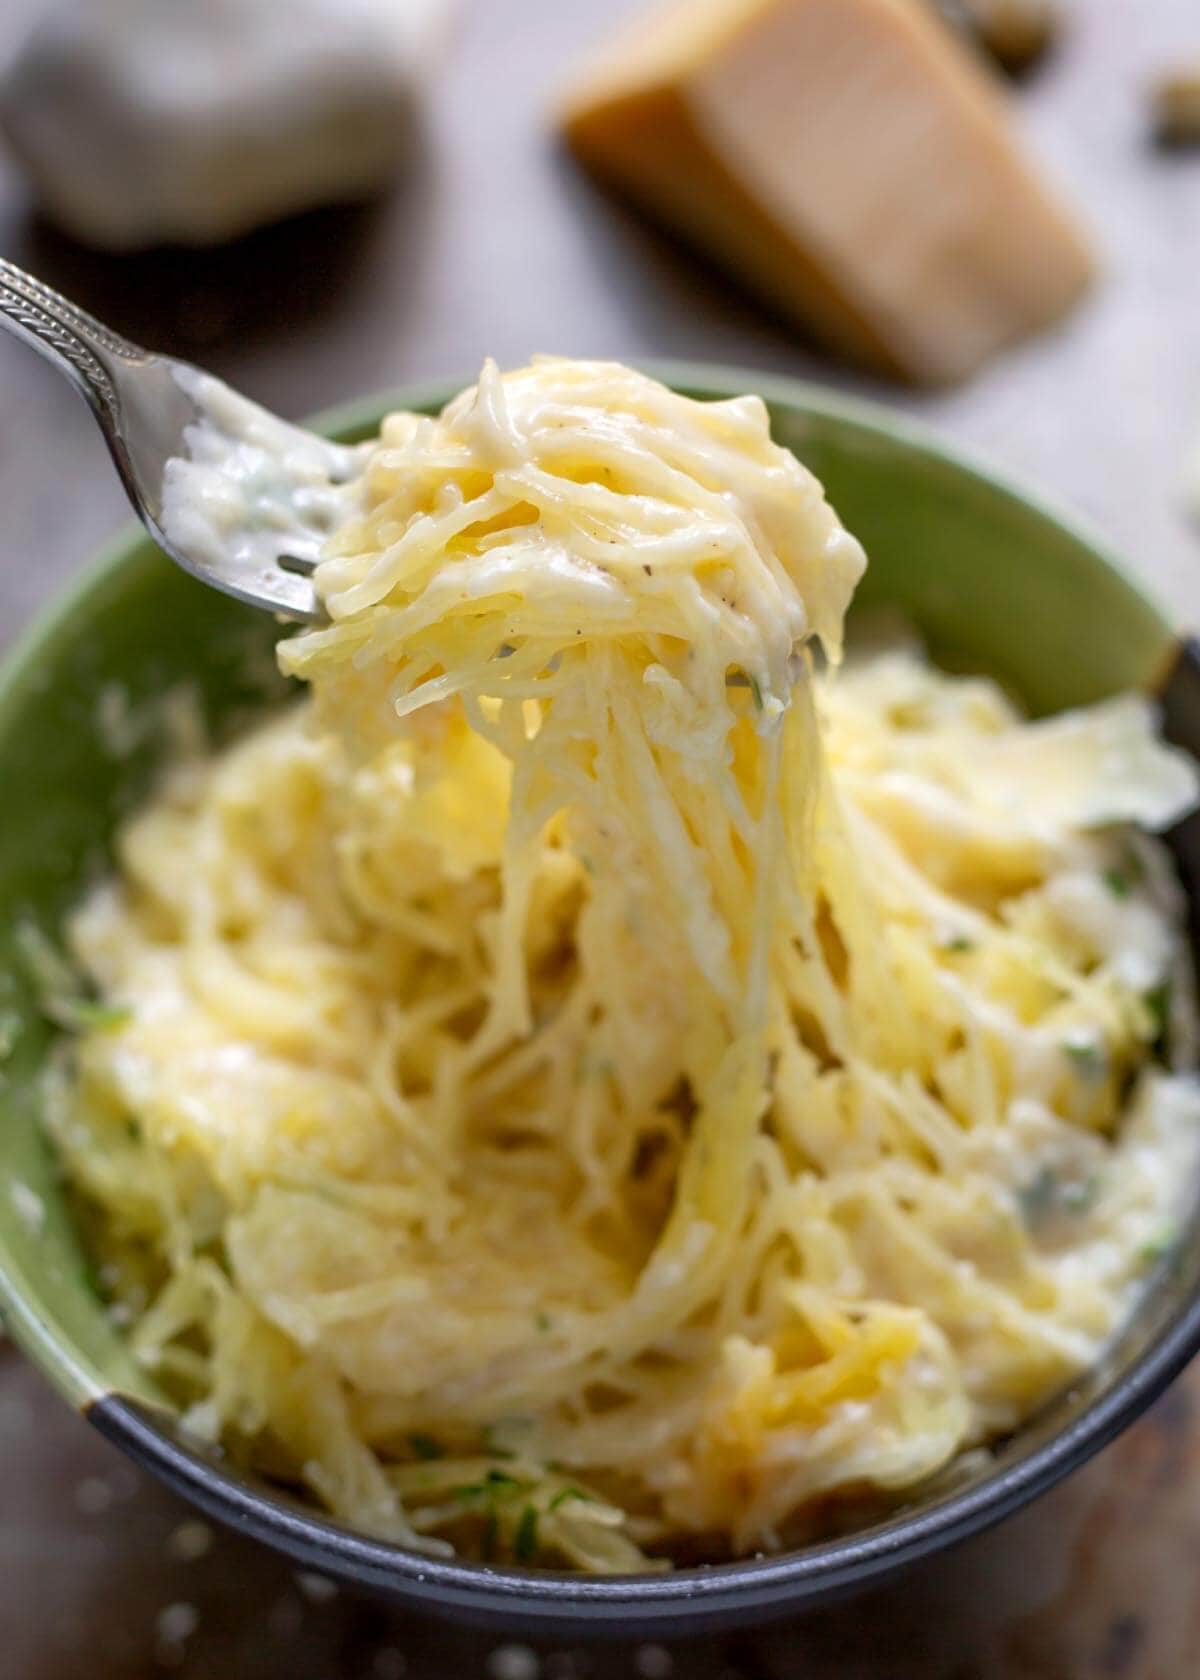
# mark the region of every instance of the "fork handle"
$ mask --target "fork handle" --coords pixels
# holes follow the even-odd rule
[[[112,372],[113,357],[128,363],[148,360],[148,352],[110,330],[50,287],[7,260],[0,257],[0,324],[24,340],[73,381],[103,424],[119,425],[119,398]]]

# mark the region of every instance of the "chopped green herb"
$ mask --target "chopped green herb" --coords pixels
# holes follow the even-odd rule
[[[1121,869],[1114,868],[1104,871],[1102,878],[1110,893],[1118,899],[1125,899],[1129,897],[1131,890],[1131,882],[1127,873]]]
[[[1143,1263],[1147,1265],[1156,1265],[1168,1256],[1175,1244],[1176,1234],[1173,1229],[1166,1229],[1154,1238],[1142,1245],[1138,1252]]]
[[[1122,871],[1130,885],[1137,885],[1145,879],[1145,870],[1142,858],[1135,849],[1130,848],[1125,851],[1122,866]]]
[[[1064,1180],[1055,1168],[1044,1164],[1031,1181],[1017,1192],[1017,1200],[1025,1223],[1031,1229],[1035,1229],[1050,1216],[1059,1212],[1077,1216],[1087,1211],[1093,1206],[1101,1188],[1099,1175],[1094,1173],[1085,1179]]]
[[[494,1426],[487,1426],[483,1432],[483,1450],[493,1457],[501,1459],[510,1459],[517,1456],[499,1440]]]
[[[943,950],[954,953],[965,953],[973,949],[973,942],[966,934],[954,934],[945,939],[943,943]]]
[[[53,943],[35,923],[25,920],[17,924],[14,933],[18,954],[35,991],[39,1009],[46,1018],[68,1031],[107,1030],[123,1025],[130,1019],[131,1012],[126,1008],[107,1005],[88,996],[83,980]]]
[[[1088,1211],[1094,1206],[1100,1190],[1100,1179],[1098,1174],[1092,1173],[1088,1178],[1067,1183],[1061,1186],[1058,1199],[1063,1209],[1071,1213],[1080,1214]]]
[[[1104,1078],[1107,1071],[1107,1057],[1104,1047],[1093,1038],[1082,1036],[1066,1038],[1061,1047],[1065,1055],[1069,1057],[1082,1077],[1090,1081],[1098,1081]]]
[[[489,1506],[491,1500],[491,1490],[485,1481],[480,1481],[458,1485],[450,1490],[451,1496],[467,1504],[475,1504],[482,1503]]]
[[[1058,1178],[1054,1169],[1047,1165],[1039,1169],[1034,1178],[1016,1192],[1016,1198],[1026,1227],[1034,1228],[1048,1216],[1054,1207],[1058,1193]]]
[[[532,1561],[538,1551],[538,1512],[531,1503],[524,1507],[518,1523],[514,1539],[514,1557],[518,1562],[525,1563]]]
[[[435,1460],[444,1456],[444,1448],[432,1437],[427,1434],[417,1432],[409,1435],[408,1440],[409,1445],[418,1458],[425,1460]]]
[[[553,1327],[553,1321],[549,1314],[543,1311],[539,1311],[535,1316],[535,1326],[538,1331],[542,1333],[548,1333]]]
[[[59,1000],[54,1018],[61,1025],[68,1026],[81,1031],[95,1031],[112,1030],[127,1024],[132,1018],[132,1012],[128,1007],[107,1005],[89,1000]]]
[[[459,1487],[450,1487],[450,1499],[457,1499],[463,1505],[478,1505],[484,1513],[484,1556],[490,1556],[496,1545],[496,1538],[499,1533],[499,1507],[511,1504],[514,1495],[526,1492],[527,1484],[501,1470],[490,1470],[480,1482],[465,1482]]]
[[[749,686],[756,710],[762,712],[764,704],[762,690],[760,683],[756,676],[751,673],[746,673]]]
[[[1149,1017],[1153,1031],[1152,1045],[1156,1051],[1161,1054],[1167,1049],[1171,1006],[1171,986],[1169,981],[1164,981],[1143,994],[1142,1001]]]
[[[585,872],[590,876],[594,877],[597,873],[596,865],[593,859],[587,854],[580,854],[579,861]]]
[[[483,1478],[476,1482],[456,1486],[450,1489],[451,1496],[465,1503],[474,1503],[482,1500],[490,1503],[509,1496],[512,1490],[521,1490],[525,1484],[507,1473],[493,1468],[488,1470]]]
[[[570,1486],[560,1490],[549,1503],[548,1511],[553,1512],[570,1500],[590,1501],[592,1496],[580,1488],[574,1486]]]

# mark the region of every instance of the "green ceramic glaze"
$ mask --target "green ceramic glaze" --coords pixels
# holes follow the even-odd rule
[[[123,535],[65,599],[29,632],[0,675],[0,1042],[13,1041],[0,1070],[0,1302],[13,1333],[66,1397],[80,1405],[114,1387],[152,1400],[154,1384],[126,1355],[94,1291],[38,1119],[38,1073],[51,1042],[15,956],[13,927],[27,916],[53,934],[64,910],[105,867],[114,822],[144,795],[163,750],[162,696],[182,684],[197,689],[216,734],[229,734],[285,691],[272,663],[273,621],[201,586],[176,569],[136,530]],[[1151,682],[1169,659],[1174,637],[1165,619],[1123,578],[1095,541],[1028,495],[950,453],[883,411],[844,403],[818,390],[718,368],[662,367],[653,369],[689,393],[710,398],[759,389],[770,404],[776,437],[814,467],[846,524],[862,538],[872,561],[862,600],[893,603],[913,618],[940,659],[998,676],[1036,711],[1049,710]],[[370,435],[388,406],[435,408],[449,395],[445,384],[374,400],[322,417],[323,428],[348,439]]]

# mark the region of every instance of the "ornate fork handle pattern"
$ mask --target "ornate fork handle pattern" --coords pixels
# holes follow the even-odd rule
[[[0,257],[0,331],[10,331],[51,363],[85,399],[101,430],[118,475],[138,516],[163,553],[206,583],[252,605],[307,622],[323,616],[310,574],[327,534],[323,520],[312,515],[306,497],[315,483],[343,484],[355,456],[266,412],[197,367],[145,349],[115,332],[33,276]],[[187,487],[176,495],[168,469],[172,462],[193,462],[197,431],[219,441],[234,474],[230,486],[240,495],[239,438],[263,432],[280,468],[272,479],[272,519],[261,520],[257,504],[246,495],[246,517],[230,524],[222,518],[177,519],[181,497],[190,503]]]
[[[120,414],[119,398],[107,360],[113,356],[127,362],[146,361],[148,352],[117,334],[41,282],[0,257],[0,311],[35,349],[60,366],[74,381],[94,408],[117,426]]]

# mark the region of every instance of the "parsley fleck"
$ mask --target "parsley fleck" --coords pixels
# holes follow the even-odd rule
[[[1131,883],[1128,875],[1122,869],[1112,868],[1104,872],[1102,878],[1106,886],[1112,895],[1119,899],[1125,899],[1129,897],[1131,889]]]
[[[1034,1178],[1016,1192],[1016,1198],[1026,1227],[1034,1228],[1049,1215],[1053,1208],[1058,1194],[1058,1180],[1056,1172],[1049,1165],[1043,1165]]]
[[[1142,1001],[1148,1015],[1153,1032],[1152,1045],[1156,1052],[1163,1053],[1167,1048],[1171,1001],[1171,989],[1169,981],[1164,981],[1143,994]]]
[[[762,712],[764,705],[761,684],[755,675],[747,673],[747,679],[751,692],[756,710]]]
[[[1045,1220],[1057,1212],[1077,1216],[1086,1212],[1093,1206],[1101,1188],[1100,1175],[1093,1173],[1083,1180],[1075,1179],[1064,1182],[1057,1171],[1045,1164],[1026,1185],[1017,1191],[1017,1199],[1024,1222],[1033,1231]]]
[[[1100,1190],[1099,1174],[1093,1173],[1083,1180],[1078,1180],[1065,1184],[1061,1188],[1058,1199],[1063,1209],[1071,1213],[1080,1214],[1087,1212],[1095,1203]]]
[[[552,1513],[565,1503],[571,1500],[590,1501],[591,1495],[578,1487],[570,1486],[560,1490],[549,1503],[548,1510]]]
[[[18,954],[33,986],[39,1010],[46,1018],[67,1031],[107,1030],[123,1025],[132,1017],[127,1008],[104,1004],[87,995],[83,979],[41,929],[32,922],[24,921],[15,926],[14,935]]]
[[[444,1456],[444,1448],[433,1438],[427,1434],[416,1432],[408,1436],[408,1442],[411,1448],[418,1458],[429,1461],[438,1459]]]
[[[1082,1077],[1090,1081],[1098,1081],[1105,1076],[1107,1069],[1107,1059],[1104,1047],[1089,1036],[1069,1037],[1063,1041],[1061,1047],[1065,1055],[1069,1057]]]
[[[57,1000],[54,1017],[60,1025],[68,1026],[80,1031],[91,1030],[99,1031],[115,1029],[128,1023],[132,1016],[132,1011],[127,1007],[106,1005],[88,1000]]]
[[[451,1496],[463,1503],[470,1504],[485,1501],[492,1506],[497,1499],[506,1499],[512,1490],[520,1490],[523,1485],[520,1481],[504,1472],[490,1468],[480,1481],[456,1486],[449,1490]]]
[[[532,1561],[538,1551],[538,1511],[531,1503],[524,1507],[518,1523],[514,1539],[514,1557],[519,1562],[526,1563]]]
[[[943,942],[943,950],[954,953],[965,953],[973,949],[973,942],[967,935],[959,933],[950,936]]]
[[[1138,1253],[1140,1260],[1147,1265],[1154,1265],[1166,1258],[1174,1246],[1176,1233],[1171,1229],[1165,1229],[1159,1235],[1143,1244]]]
[[[553,1327],[553,1321],[549,1314],[544,1311],[539,1311],[535,1316],[535,1326],[538,1331],[542,1333],[548,1333]]]

